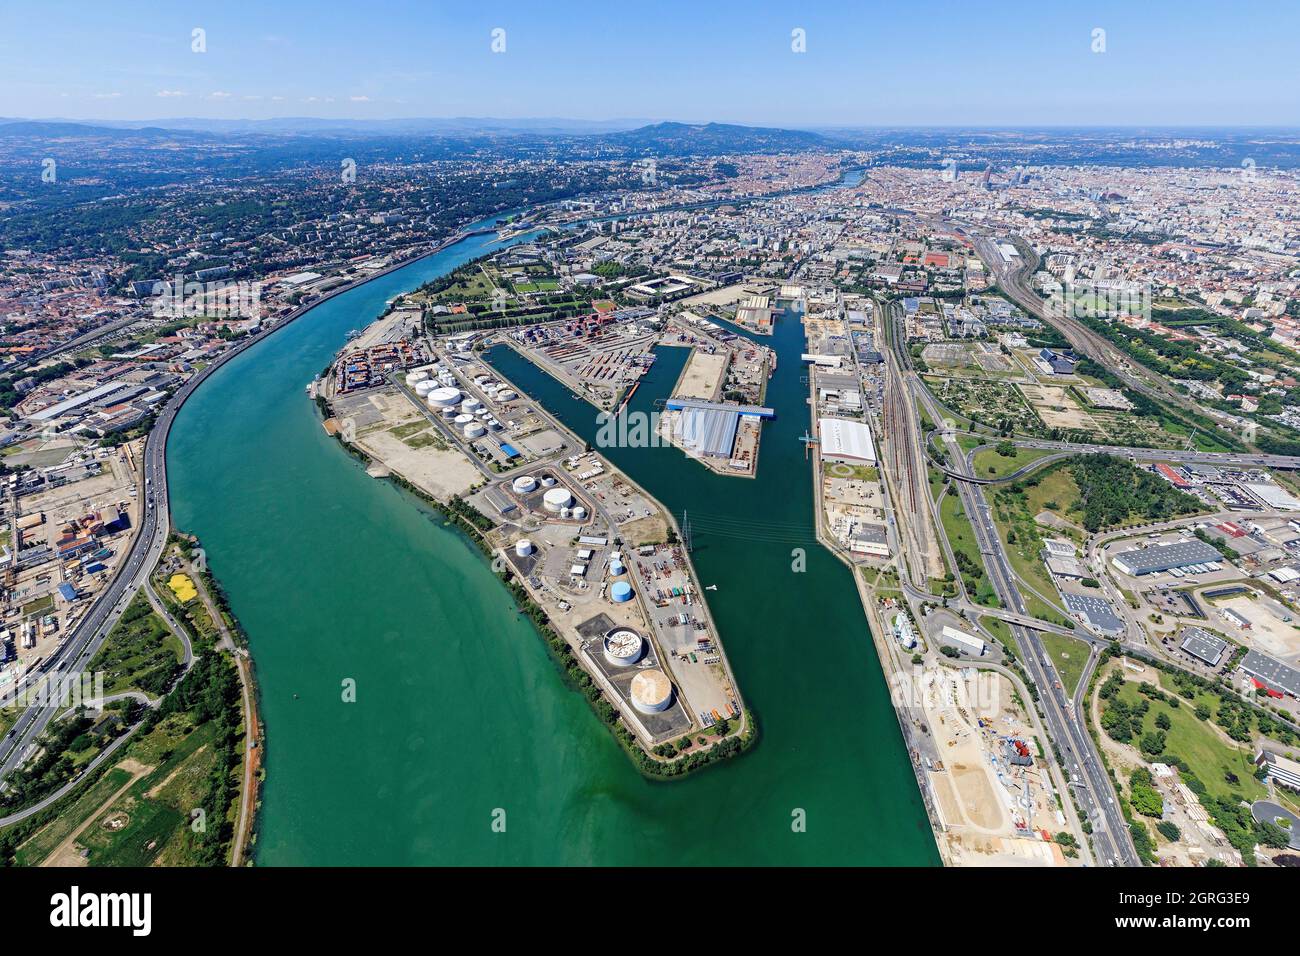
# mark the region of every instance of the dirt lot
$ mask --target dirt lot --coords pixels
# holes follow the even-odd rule
[[[719,395],[729,356],[728,352],[722,351],[712,354],[696,349],[693,353],[674,392],[674,397],[699,399],[707,401],[716,401]]]
[[[1241,631],[1233,628],[1235,634],[1265,653],[1281,658],[1289,658],[1300,654],[1300,631],[1291,623],[1284,622],[1267,606],[1272,601],[1266,597],[1252,598],[1246,595],[1239,595],[1216,603],[1216,607],[1231,609],[1246,618],[1253,625],[1249,631]]]

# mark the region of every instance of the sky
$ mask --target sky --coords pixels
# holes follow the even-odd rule
[[[530,0],[526,2],[230,0],[219,2],[83,2],[0,0],[0,117],[132,120],[189,117],[248,119],[296,116],[335,118],[472,117],[711,121],[790,127],[932,125],[1300,125],[1300,4],[1292,2],[1108,2],[1064,0],[973,2],[694,0]]]

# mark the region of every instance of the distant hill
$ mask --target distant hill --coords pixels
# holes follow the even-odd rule
[[[602,138],[610,144],[635,152],[675,155],[731,153],[763,153],[835,148],[837,144],[816,132],[712,123],[697,125],[674,122],[663,122],[624,132],[608,134]]]
[[[136,128],[117,128],[66,121],[20,120],[7,120],[0,117],[0,139],[22,139],[39,138],[51,140],[83,139],[88,140],[139,141],[167,141],[207,139],[203,134],[191,131],[166,129],[151,126]]]
[[[88,130],[123,132],[151,130],[170,130],[222,135],[262,134],[272,136],[305,135],[365,137],[370,136],[461,136],[468,135],[507,136],[511,135],[554,136],[595,135],[629,130],[645,126],[649,119],[580,120],[561,118],[533,118],[511,119],[469,117],[378,119],[336,119],[305,117],[288,117],[268,119],[217,119],[182,117],[144,121],[44,119],[38,120],[0,118],[0,126],[23,124],[28,126],[69,127],[63,135],[85,135]]]

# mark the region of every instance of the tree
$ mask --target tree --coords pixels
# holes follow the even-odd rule
[[[1171,727],[1171,721],[1168,714],[1161,712],[1155,719],[1155,726],[1161,730],[1168,731]]]
[[[1166,742],[1166,735],[1160,731],[1144,733],[1140,740],[1140,749],[1145,756],[1152,757],[1157,757],[1164,751]]]
[[[1180,838],[1181,832],[1178,826],[1171,821],[1162,821],[1156,824],[1156,830],[1170,842],[1177,842]]]

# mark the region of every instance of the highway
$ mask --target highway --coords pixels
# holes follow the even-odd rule
[[[168,401],[148,435],[142,461],[144,480],[140,498],[145,515],[122,563],[107,587],[46,664],[46,673],[75,674],[85,670],[136,592],[147,579],[160,558],[170,532],[169,505],[165,457],[169,431],[183,405],[209,377],[228,362],[310,311],[315,306],[460,241],[465,234],[456,233],[431,249],[393,263],[388,268],[340,286],[295,308],[266,328],[236,343],[183,385]],[[32,706],[22,713],[0,745],[0,784],[34,749],[37,739],[58,712],[58,707]]]
[[[1075,801],[1091,822],[1093,829],[1091,837],[1098,862],[1108,865],[1141,866],[1141,861],[1135,850],[1108,774],[1095,753],[1092,740],[1078,719],[1074,704],[1063,689],[1050,662],[1048,654],[1037,633],[1010,621],[1007,625],[1020,649],[1020,656],[1039,691],[1039,703],[1053,740],[1059,749],[1073,786]],[[1004,608],[1016,614],[1028,616],[1026,608],[982,489],[973,483],[955,482],[967,517],[973,529],[992,584]],[[949,437],[957,462],[962,460],[956,441]]]
[[[957,475],[951,486],[959,495],[966,518],[972,528],[992,585],[1007,616],[1002,615],[1019,649],[1019,655],[1039,692],[1038,704],[1051,737],[1059,751],[1076,803],[1092,825],[1091,839],[1097,862],[1110,866],[1142,866],[1108,774],[1084,725],[1078,719],[1077,705],[1064,691],[1038,632],[1016,621],[1030,617],[982,488],[976,481],[953,431],[945,429],[939,433],[955,466],[944,470]],[[915,372],[909,370],[906,375],[934,421],[941,422],[941,412]],[[1096,647],[1092,645],[1090,659],[1096,656]]]

